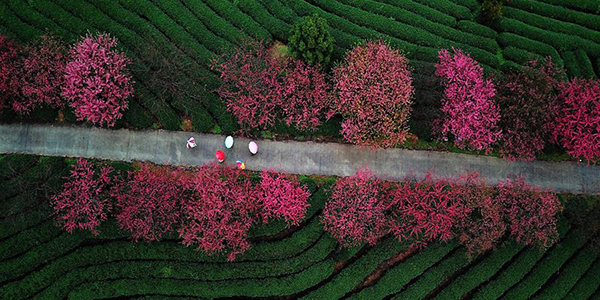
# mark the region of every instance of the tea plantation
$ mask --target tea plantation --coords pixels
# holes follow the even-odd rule
[[[373,247],[361,247],[342,250],[333,238],[322,230],[320,219],[321,208],[328,197],[327,187],[333,181],[302,178],[312,193],[306,218],[299,226],[287,228],[280,222],[254,229],[251,235],[252,248],[231,263],[223,257],[207,256],[200,251],[182,246],[173,236],[157,243],[133,243],[111,221],[101,227],[99,237],[80,231],[72,235],[55,226],[48,196],[61,187],[63,177],[68,171],[69,160],[63,158],[5,155],[0,158],[0,198],[3,208],[0,212],[0,299],[98,299],[102,298],[185,299],[227,298],[312,299],[459,299],[463,297],[477,299],[594,299],[600,296],[600,264],[597,233],[564,217],[560,224],[561,240],[546,251],[506,242],[493,251],[468,259],[463,248],[454,243],[429,246],[422,250],[407,249],[390,237]],[[589,199],[568,197],[566,217],[581,209]],[[124,170],[130,167],[122,163],[112,163],[114,167]]]

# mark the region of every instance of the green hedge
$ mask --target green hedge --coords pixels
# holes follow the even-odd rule
[[[560,52],[566,50],[583,49],[587,53],[595,56],[600,54],[600,45],[573,35],[552,32],[529,25],[515,19],[503,18],[500,21],[502,27],[507,31],[535,40],[551,45]]]
[[[474,289],[482,283],[488,280],[525,247],[512,242],[505,242],[502,246],[495,250],[489,255],[455,279],[438,294],[434,299],[461,299],[465,294]]]
[[[516,19],[529,25],[553,32],[557,32],[571,35],[575,35],[587,40],[597,43],[600,43],[600,32],[593,30],[587,28],[576,24],[560,21],[553,18],[544,17],[537,14],[510,7],[506,7],[503,12],[504,16],[512,19]]]
[[[537,60],[543,58],[543,56],[541,56],[535,53],[520,49],[511,46],[507,46],[502,52],[503,58],[506,60],[512,61],[517,63],[520,65],[522,65],[528,61],[533,60]]]
[[[576,58],[581,72],[582,77],[589,78],[596,78],[596,74],[594,72],[593,66],[591,61],[587,54],[583,51],[583,50],[579,49],[575,51]]]
[[[596,0],[579,0],[575,1],[553,0],[537,0],[549,4],[556,5],[569,8],[588,12],[594,14],[600,14],[600,3]]]
[[[76,286],[90,279],[99,280],[107,279],[102,277],[97,277],[97,274],[108,274],[131,278],[158,277],[176,279],[191,279],[211,282],[236,279],[267,278],[287,275],[299,272],[325,259],[335,246],[335,240],[327,238],[322,238],[312,247],[297,256],[283,260],[237,262],[204,262],[207,257],[193,249],[183,247],[177,244],[171,244],[170,248],[179,247],[170,254],[178,254],[170,256],[166,253],[155,250],[158,245],[146,244],[135,244],[128,242],[118,242],[90,247],[80,248],[68,256],[62,257],[18,283],[12,285],[5,289],[3,294],[8,295],[30,294],[49,285],[42,295],[49,298],[61,298]]]
[[[254,36],[255,38],[269,41],[273,39],[273,38],[269,31],[264,28],[260,24],[244,13],[230,1],[214,0],[201,0],[210,7],[219,15],[238,28],[242,30],[250,36]]]
[[[87,31],[93,29],[86,26],[80,19],[76,18],[71,14],[63,9],[63,8],[52,2],[47,0],[37,0],[35,1],[28,1],[28,4],[32,6],[54,22],[55,24],[63,26],[67,26],[69,31],[78,38],[80,36],[86,34]]]
[[[52,213],[52,209],[47,205],[39,205],[25,212],[17,214],[5,219],[0,220],[0,239],[5,239],[11,236],[16,234],[25,229],[39,224],[45,220],[50,219]]]
[[[294,25],[300,18],[290,7],[283,5],[280,1],[262,0],[257,1],[264,7],[265,7],[270,14],[288,24]],[[289,41],[281,41],[285,44]]]
[[[454,252],[451,256],[443,260],[435,266],[429,269],[420,277],[404,290],[400,293],[395,295],[392,299],[422,299],[438,286],[442,282],[467,265],[469,261],[466,256],[466,252],[463,247]]]
[[[486,26],[467,20],[463,20],[458,22],[458,29],[462,31],[471,33],[475,35],[486,37],[492,39],[496,39],[498,35],[498,33],[492,29]]]
[[[303,297],[302,299],[340,299],[352,290],[355,286],[359,284],[376,269],[378,265],[401,251],[406,250],[406,242],[402,246],[394,236],[379,242],[379,243],[355,261],[346,267],[330,281]]]
[[[398,292],[404,288],[409,282],[425,273],[432,266],[442,259],[456,247],[455,243],[441,245],[431,245],[387,271],[374,285],[365,288],[356,294],[352,294],[349,298],[354,300],[363,299],[383,299],[390,295]]]
[[[457,5],[449,1],[442,1],[420,0],[412,0],[415,2],[428,6],[441,12],[453,16],[458,20],[469,19],[471,18],[471,11],[467,8],[463,6]]]
[[[589,245],[584,249],[578,253],[576,257],[560,270],[557,278],[549,285],[545,286],[541,293],[537,294],[536,299],[563,299],[567,294],[575,285],[594,262],[598,256],[598,249],[593,243]]]
[[[8,0],[7,4],[15,15],[16,15],[22,20],[40,29],[40,30],[51,29],[53,33],[66,39],[67,41],[76,39],[77,36],[57,25],[53,22],[49,20],[44,16],[32,8],[27,2],[18,0]]]
[[[498,37],[498,42],[506,47],[518,48],[526,51],[543,57],[550,56],[552,57],[553,62],[559,66],[563,66],[563,61],[560,54],[556,51],[553,47],[543,43],[510,33],[501,33]],[[507,57],[504,53],[507,49],[503,49],[503,56]],[[516,61],[521,63],[523,61]]]
[[[433,22],[419,15],[397,7],[368,0],[357,1],[355,0],[339,0],[339,2],[344,3],[363,10],[363,11],[378,14],[397,21],[395,22],[403,23],[414,26],[417,28],[421,28],[433,34],[445,39],[466,44],[494,53],[498,51],[499,47],[495,40],[480,36],[476,36],[444,25]]]
[[[597,259],[595,263],[589,267],[590,268],[568,293],[564,299],[572,300],[583,299],[589,299],[594,293],[600,285],[600,259]]]
[[[212,282],[184,281],[169,279],[142,279],[144,280],[115,278],[110,281],[102,281],[85,284],[78,287],[69,294],[69,298],[76,299],[91,299],[109,297],[131,296],[135,295],[163,293],[167,290],[170,295],[178,295],[208,297],[233,297],[237,296],[254,297],[285,296],[297,293],[317,284],[329,276],[333,271],[333,261],[329,260],[315,265],[297,274],[271,279],[252,279]],[[112,277],[110,273],[104,275]]]
[[[38,161],[37,157],[33,155],[7,154],[0,159],[0,180],[5,181],[11,178],[19,175],[23,172],[35,165]]]
[[[433,22],[437,23],[451,27],[456,27],[457,23],[456,19],[452,16],[434,9],[428,6],[415,2],[411,0],[407,0],[400,2],[392,0],[381,0],[380,2],[386,3],[393,6],[410,11],[424,17]]]
[[[164,129],[171,130],[179,130],[181,123],[181,119],[177,113],[165,102],[156,98],[147,89],[146,91],[146,86],[141,83],[137,83],[135,92],[138,96],[138,101],[139,99],[141,105],[147,109],[155,115],[159,122],[160,122]]]
[[[45,243],[53,239],[63,232],[62,230],[55,225],[55,221],[53,219],[49,219],[38,225],[32,228],[28,228],[19,232],[19,233],[8,238],[0,243],[0,260],[5,260],[8,258],[20,255],[37,246]]]
[[[24,42],[28,42],[33,40],[42,34],[40,30],[28,24],[22,22],[10,9],[5,2],[0,2],[0,16],[3,16],[0,19],[0,24],[4,26],[9,30],[15,34],[15,38],[19,40]]]
[[[160,1],[153,0],[154,5],[167,15],[174,21],[186,32],[195,38],[196,42],[203,45],[213,53],[217,53],[221,51],[227,51],[233,47],[232,43],[225,39],[212,33],[199,19],[178,0],[176,1]]]
[[[560,6],[556,6],[533,0],[511,0],[507,6],[514,7],[551,18],[565,21],[581,25],[593,30],[600,30],[600,16],[596,14],[591,14],[579,12]],[[577,2],[575,1],[567,1],[570,2]]]
[[[182,0],[183,4],[194,14],[197,19],[202,21],[206,27],[207,27],[213,32],[222,38],[227,40],[233,44],[240,44],[244,41],[250,39],[250,36],[243,31],[234,26],[227,20],[217,14],[202,1],[186,0]]]
[[[562,56],[564,60],[565,67],[567,74],[570,78],[579,77],[582,75],[581,71],[577,57],[574,52],[568,51],[562,53]]]
[[[0,183],[0,201],[18,195],[22,190],[35,189],[38,187],[38,182],[48,178],[56,172],[62,170],[65,166],[64,159],[57,157],[44,157],[40,162],[19,176]]]
[[[566,261],[580,248],[584,245],[589,237],[589,233],[583,232],[576,232],[571,235],[568,235],[564,242],[561,242],[555,245],[542,260],[538,262],[532,270],[515,286],[504,296],[508,299],[527,299],[539,290],[554,273],[561,268]]]
[[[263,26],[268,29],[274,38],[285,43],[288,39],[291,33],[292,28],[292,24],[288,24],[274,17],[266,10],[264,6],[259,3],[255,0],[242,0],[237,3],[238,8],[258,22]]]
[[[148,114],[145,110],[138,102],[139,100],[135,98],[129,100],[128,108],[123,114],[124,119],[132,126],[138,129],[146,129],[151,127],[154,121]]]
[[[472,11],[479,9],[480,4],[476,1],[478,0],[448,0],[457,4],[458,5],[466,7]]]
[[[473,295],[473,299],[497,299],[522,279],[535,265],[544,255],[546,251],[530,247],[519,254],[512,262],[509,266],[507,266],[499,276],[480,287],[477,292]],[[572,234],[570,224],[563,219],[560,220],[558,230],[562,238],[568,234]],[[566,242],[562,239],[557,243],[564,243]]]
[[[60,190],[63,182],[63,177],[69,175],[69,168],[58,169],[57,167],[49,176],[43,178],[37,182],[35,188],[22,190],[19,194],[2,202],[3,209],[0,213],[0,217],[5,218],[12,216],[18,213],[25,213],[37,205],[46,204],[48,203],[48,198]]]

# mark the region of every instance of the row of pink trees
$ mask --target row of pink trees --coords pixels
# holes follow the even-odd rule
[[[69,48],[62,40],[53,36],[46,35],[22,48],[5,36],[0,36],[0,93],[0,109],[8,102],[14,111],[20,114],[29,114],[32,110],[41,105],[57,108],[63,107],[66,103],[73,108],[78,120],[87,120],[94,124],[112,127],[128,105],[127,99],[133,95],[132,79],[128,74],[127,67],[130,62],[125,54],[116,50],[116,39],[104,34],[93,36],[88,34],[80,41]]]
[[[319,126],[322,119],[331,117],[336,114],[342,114],[345,119],[342,124],[342,134],[347,141],[360,145],[390,147],[403,142],[408,129],[407,125],[413,91],[411,75],[407,59],[398,51],[393,49],[381,41],[372,41],[358,46],[348,53],[344,62],[334,69],[333,86],[329,84],[320,68],[308,65],[291,57],[278,55],[275,50],[267,48],[262,42],[249,43],[231,53],[227,53],[215,59],[212,66],[219,74],[223,83],[216,91],[225,102],[228,108],[236,117],[241,126],[248,128],[266,129],[281,120],[302,130],[314,130]]]
[[[331,233],[345,247],[359,245],[365,242],[371,245],[375,244],[383,237],[389,234],[396,236],[400,242],[407,242],[420,247],[432,242],[446,242],[456,238],[467,247],[470,255],[486,251],[494,247],[506,236],[526,245],[538,245],[547,248],[558,239],[557,226],[558,213],[562,211],[562,205],[555,194],[527,185],[522,178],[502,182],[495,188],[487,185],[475,175],[466,175],[455,181],[437,180],[431,176],[416,182],[408,180],[398,183],[385,181],[362,169],[354,175],[340,179],[333,188],[331,199],[325,204],[322,220],[325,230]]]
[[[215,59],[212,65],[224,83],[216,90],[243,127],[265,129],[270,127],[280,120],[299,129],[316,129],[322,120],[337,114],[344,116],[341,132],[345,140],[358,145],[386,147],[393,147],[404,142],[408,131],[407,123],[410,114],[414,90],[408,60],[398,51],[381,41],[368,41],[350,50],[343,61],[334,68],[330,84],[320,68],[311,66],[266,47],[263,43],[249,43],[244,47]],[[572,156],[594,161],[600,156],[600,140],[599,82],[590,80],[561,81],[562,71],[549,60],[542,62],[530,62],[518,71],[505,74],[494,81],[485,78],[483,68],[467,54],[458,49],[439,51],[439,62],[436,66],[436,75],[440,77],[444,88],[441,110],[443,116],[434,122],[434,134],[445,140],[452,138],[455,145],[462,149],[490,152],[493,146],[500,143],[500,152],[507,159],[533,160],[547,144],[556,141]]]
[[[440,61],[436,66],[436,74],[441,77],[445,89],[442,104],[443,117],[439,120],[437,131],[444,139],[449,133],[454,139],[454,144],[460,148],[489,152],[494,143],[501,141],[500,153],[508,159],[534,160],[537,153],[541,152],[548,143],[557,142],[572,156],[594,162],[600,158],[600,81],[575,78],[567,82],[561,80],[564,75],[562,70],[553,65],[550,57],[543,62],[535,61],[530,62],[517,72],[508,73],[498,80],[499,86],[495,87],[490,79],[484,79],[483,69],[468,55],[459,50],[453,49],[453,54],[444,49],[439,52]]]
[[[60,192],[51,199],[59,226],[71,233],[76,229],[86,229],[98,235],[97,227],[113,211],[121,228],[129,232],[134,241],[157,241],[167,234],[177,231],[185,246],[196,246],[210,254],[227,253],[229,261],[249,249],[248,232],[254,223],[267,223],[273,219],[283,219],[288,225],[298,225],[305,215],[308,207],[309,192],[294,176],[271,171],[262,171],[259,183],[255,185],[251,183],[248,173],[221,165],[214,164],[206,165],[194,171],[154,166],[144,164],[137,170],[129,172],[124,180],[107,167],[96,167],[85,159],[80,159]]]

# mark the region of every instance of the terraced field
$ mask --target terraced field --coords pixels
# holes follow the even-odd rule
[[[209,70],[207,64],[212,56],[236,45],[246,38],[287,41],[293,25],[301,16],[318,13],[329,21],[336,43],[334,59],[342,58],[344,52],[362,39],[382,38],[405,52],[410,59],[415,72],[416,102],[411,121],[412,131],[423,139],[430,139],[430,122],[436,115],[436,109],[440,96],[431,78],[439,47],[459,47],[467,51],[490,71],[511,68],[531,58],[550,55],[567,69],[569,76],[597,77],[600,72],[600,4],[594,0],[512,0],[505,6],[503,18],[497,31],[475,22],[479,3],[475,0],[432,1],[428,0],[277,0],[241,0],[237,1],[215,0],[140,1],[126,0],[67,0],[61,1],[39,0],[7,0],[0,3],[0,33],[8,34],[25,43],[45,32],[51,32],[70,41],[87,32],[103,31],[111,33],[119,39],[122,47],[134,61],[151,69],[155,57],[147,57],[149,47],[159,49],[158,57],[168,57],[181,52],[181,75],[203,85],[194,96],[166,95],[151,83],[151,72],[136,72],[136,96],[125,116],[125,123],[136,128],[162,127],[168,129],[180,129],[183,117],[190,118],[196,131],[233,132],[238,126],[216,95],[210,92],[219,84],[214,73]],[[333,120],[324,126],[316,135],[336,136],[339,129],[339,120]],[[276,132],[298,136],[307,134],[281,125],[274,128]],[[53,120],[55,113],[44,111],[36,113],[36,118]]]
[[[220,257],[211,257],[178,243],[175,236],[158,243],[133,243],[110,222],[100,228],[101,233],[98,237],[79,232],[71,235],[54,226],[47,197],[61,185],[61,177],[68,171],[67,162],[62,158],[4,155],[0,159],[0,299],[93,299],[108,298],[131,299],[259,298],[280,299],[458,299],[462,297],[477,299],[595,299],[600,297],[600,260],[592,238],[597,234],[563,220],[560,226],[561,242],[546,251],[505,243],[493,252],[468,260],[463,249],[455,244],[433,245],[421,250],[407,249],[390,237],[376,246],[341,250],[330,236],[323,232],[319,220],[320,210],[327,198],[327,181],[321,185],[311,178],[303,178],[312,193],[311,206],[304,222],[290,230],[277,223],[253,229],[251,249],[231,263]],[[114,167],[127,170],[128,165],[115,162]]]

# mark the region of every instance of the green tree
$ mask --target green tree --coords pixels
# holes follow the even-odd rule
[[[329,64],[333,50],[333,44],[334,40],[329,31],[329,27],[326,20],[316,14],[310,16],[306,16],[296,24],[292,34],[289,40],[289,48],[290,52],[295,58],[300,59],[309,64],[325,67]]]

